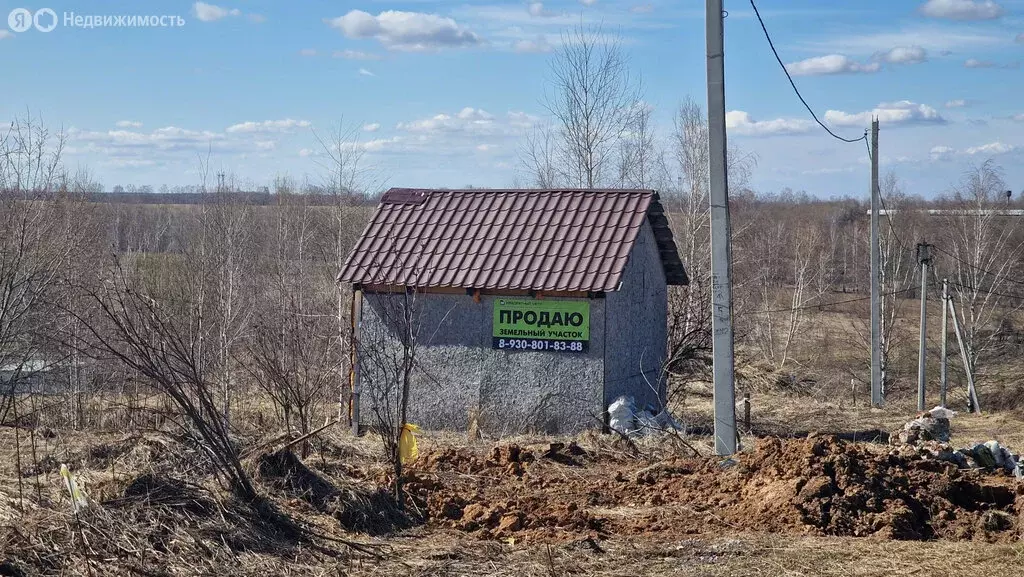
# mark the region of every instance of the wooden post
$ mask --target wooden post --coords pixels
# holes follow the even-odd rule
[[[361,289],[354,289],[352,296],[351,329],[350,348],[351,346],[350,387],[349,409],[350,425],[353,435],[358,435],[360,417],[359,408],[361,384],[359,370],[360,361],[358,353],[359,331],[361,324],[361,319],[363,300],[363,294]]]
[[[751,405],[750,398],[751,396],[749,392],[745,392],[743,399],[743,418],[744,428],[748,434],[751,430],[750,413]]]

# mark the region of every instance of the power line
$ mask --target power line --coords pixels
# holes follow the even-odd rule
[[[892,218],[885,205],[884,197],[879,193],[878,197],[881,204],[882,209],[886,214],[886,220],[893,236],[900,247],[905,251],[909,251],[909,249],[899,236],[892,222]]]
[[[968,290],[976,291],[981,293],[1008,298],[1020,300],[1024,300],[1024,295],[1020,295],[1003,293],[984,289],[952,281],[948,281],[950,286],[953,286]]]
[[[1015,279],[996,273],[990,271],[973,264],[940,247],[935,246],[936,250],[960,263],[980,272],[1005,281],[1015,284],[1024,285],[1024,280]]]
[[[747,312],[743,314],[768,314],[790,312],[815,308],[819,308],[830,307],[845,304],[859,302],[871,299],[871,295],[857,298],[825,303],[817,303],[795,307],[771,310],[763,310]],[[880,296],[892,296],[912,291],[916,287],[909,287],[907,288],[880,294]]]
[[[854,143],[863,140],[867,143],[867,134],[855,139],[847,139],[836,134],[818,118],[816,114],[806,101],[799,91],[793,79],[779,55],[763,20],[758,10],[754,0],[749,1],[759,22],[770,47],[776,59],[784,72],[797,96],[814,120],[829,134],[833,137],[841,141],[849,143]]]

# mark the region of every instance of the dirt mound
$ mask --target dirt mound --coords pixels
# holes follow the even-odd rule
[[[1021,534],[1017,481],[1006,475],[959,469],[953,464],[935,459],[926,451],[908,447],[891,448],[811,435],[807,440],[768,439],[734,460],[684,459],[654,463],[595,463],[585,458],[586,451],[562,447],[534,450],[512,445],[495,447],[486,453],[449,449],[427,453],[412,471],[408,486],[415,501],[427,511],[431,523],[474,533],[484,538],[513,536],[524,539],[567,540],[596,535],[696,534],[727,529],[742,531],[913,539],[1012,541]]]
[[[812,437],[803,442],[784,442],[777,439],[764,439],[752,454],[744,455],[736,467],[722,472],[719,499],[725,501],[725,517],[749,527],[786,532],[795,530],[845,536],[875,535],[899,539],[929,539],[936,538],[969,539],[976,536],[996,539],[1013,537],[1017,532],[1003,536],[992,534],[1016,528],[1016,482],[1004,476],[986,475],[979,471],[960,471],[954,464],[934,459],[911,448],[877,451],[868,446],[842,442],[832,438]],[[1004,520],[997,523],[989,521],[994,515]]]
[[[375,535],[382,534],[411,526],[414,521],[400,509],[392,495],[375,488],[370,489],[354,484],[343,486],[336,485],[308,467],[292,451],[285,449],[260,455],[256,460],[258,477],[264,482],[294,498],[300,499],[318,511],[334,516],[345,529]]]

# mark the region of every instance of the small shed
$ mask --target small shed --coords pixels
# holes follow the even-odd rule
[[[407,372],[409,388],[408,422],[435,429],[461,429],[473,422],[489,434],[511,434],[529,430],[563,434],[603,425],[608,404],[621,395],[632,396],[639,406],[660,407],[666,393],[662,367],[667,355],[667,286],[689,283],[657,192],[650,190],[431,190],[394,188],[386,192],[337,279],[352,286],[352,390],[350,411],[355,425],[368,425],[379,411],[395,410],[394,398]]]

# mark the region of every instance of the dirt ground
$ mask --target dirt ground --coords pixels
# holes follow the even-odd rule
[[[920,448],[838,439],[833,435],[890,430],[913,413],[902,408],[856,409],[779,397],[755,399],[752,428],[769,429],[787,424],[800,438],[742,436],[743,452],[728,461],[711,455],[709,439],[700,435],[630,443],[608,436],[466,440],[461,434],[424,433],[420,438],[420,457],[408,472],[409,504],[404,514],[381,488],[390,481],[375,439],[331,430],[310,446],[304,460],[289,452],[270,451],[275,434],[241,438],[247,464],[268,501],[257,511],[232,503],[203,466],[196,446],[165,431],[133,434],[42,430],[30,438],[25,430],[0,429],[0,575],[649,575],[994,575],[1013,570],[1024,552],[1024,485],[1004,472],[964,470],[922,454]],[[994,438],[1015,450],[1024,447],[1021,414],[998,413],[983,416],[959,415],[952,421],[953,446]],[[75,517],[58,473],[61,462],[73,469],[89,496],[91,506]],[[691,399],[682,414],[697,427],[709,416],[703,400]],[[818,423],[822,431],[806,435],[795,423]]]

